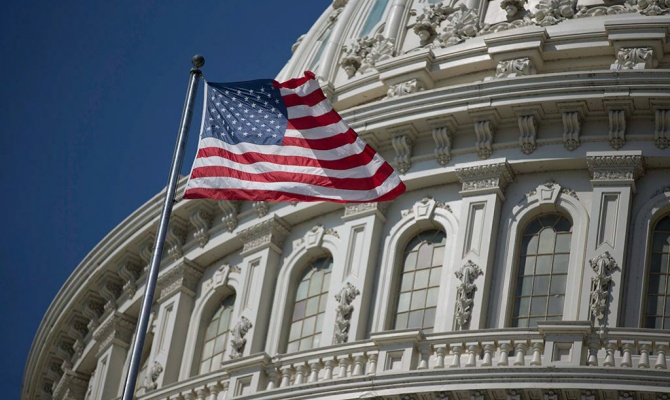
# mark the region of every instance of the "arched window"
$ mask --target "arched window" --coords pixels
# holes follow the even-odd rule
[[[559,214],[547,214],[532,220],[525,228],[522,234],[519,255],[519,260],[512,320],[510,324],[514,327],[532,327],[537,326],[537,321],[562,320],[570,253],[570,244],[572,236],[572,223],[566,218]]]
[[[651,247],[651,257],[648,280],[645,319],[645,328],[670,329],[670,214],[660,220],[656,225],[653,232]]]
[[[396,307],[396,313],[392,329],[421,328],[427,333],[431,333],[434,326],[440,279],[446,241],[446,234],[439,230],[431,230],[420,233],[412,239],[406,248],[404,254]]]
[[[224,299],[219,307],[214,313],[207,327],[205,334],[202,351],[200,367],[200,374],[205,373],[219,369],[220,364],[221,364],[228,340],[228,335],[230,330],[231,318],[235,301],[235,294],[231,294]]]
[[[293,311],[291,315],[291,322],[287,347],[287,353],[319,347],[327,300],[333,261],[332,257],[324,257],[313,262],[307,266],[297,286]]]

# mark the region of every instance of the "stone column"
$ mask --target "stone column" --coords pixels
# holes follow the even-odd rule
[[[461,196],[463,197],[459,219],[460,225],[455,254],[452,259],[453,273],[457,279],[452,279],[453,284],[448,287],[447,298],[449,302],[456,300],[458,310],[454,310],[447,318],[447,330],[481,329],[486,327],[487,297],[493,273],[493,261],[496,245],[501,206],[505,198],[503,193],[508,184],[515,178],[506,158],[489,160],[455,165],[456,172],[462,184]]]
[[[395,43],[397,42],[397,38],[405,16],[408,0],[393,0],[392,6],[386,21],[384,32],[384,37],[391,40]]]
[[[348,342],[365,339],[366,329],[370,315],[370,305],[373,300],[372,296],[380,243],[383,239],[381,233],[385,220],[384,214],[390,203],[363,203],[347,205],[344,210],[344,214],[342,218],[345,222],[342,228],[343,235],[342,242],[346,243],[345,266],[344,271],[333,271],[333,280],[341,282],[340,288],[349,283],[360,291],[360,296],[356,296],[351,304],[354,308],[351,316],[348,337]]]
[[[203,268],[186,258],[182,258],[179,263],[160,275],[157,282],[158,294],[158,310],[155,324],[156,328],[149,361],[149,370],[154,372],[147,382],[150,386],[147,390],[151,390],[179,381],[179,371],[182,360],[186,337],[190,328],[189,323],[194,304],[194,299],[198,285],[202,277]]]
[[[593,320],[596,325],[616,326],[618,319],[623,292],[622,275],[625,269],[626,251],[628,239],[628,222],[630,218],[632,199],[635,192],[635,180],[644,173],[644,162],[641,151],[618,151],[614,152],[587,152],[586,160],[592,180],[593,194],[586,253],[588,263],[584,267],[584,272],[579,315],[579,320]]]
[[[247,229],[243,230],[240,234],[244,244],[241,254],[244,258],[240,264],[242,279],[241,285],[244,289],[238,295],[240,299],[237,303],[239,309],[236,314],[246,317],[254,325],[246,334],[247,343],[242,355],[246,355],[264,351],[273,304],[276,280],[281,266],[282,245],[289,233],[289,224],[274,215],[273,217]]]
[[[121,395],[122,383],[125,377],[126,369],[126,360],[131,341],[135,328],[135,320],[119,312],[113,312],[106,320],[102,322],[98,328],[93,334],[93,338],[99,345],[96,356],[97,360],[96,373],[95,375],[97,380],[93,386],[90,399],[107,399],[116,398]]]

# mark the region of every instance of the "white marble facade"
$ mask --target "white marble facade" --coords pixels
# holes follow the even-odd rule
[[[391,203],[361,204],[179,201],[174,208],[138,385],[138,399],[376,399],[543,400],[667,399],[670,394],[670,261],[670,84],[669,3],[659,0],[546,0],[534,1],[336,0],[293,47],[294,55],[277,77],[283,79],[314,69],[333,104],[361,136],[400,171],[409,191]],[[36,335],[25,371],[23,399],[119,399],[162,198],[157,195],[111,232],[74,271],[50,307]]]

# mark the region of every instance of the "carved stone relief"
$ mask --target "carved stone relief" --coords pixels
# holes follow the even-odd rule
[[[568,112],[562,112],[563,132],[563,140],[564,146],[567,150],[572,151],[576,149],[580,144],[581,122],[581,114],[576,111],[572,111]]]
[[[618,267],[616,262],[607,251],[588,261],[596,275],[591,278],[591,288],[589,309],[593,318],[598,320],[603,324],[606,317],[606,313],[609,297],[609,292],[611,280],[610,276]]]
[[[587,154],[587,164],[593,180],[623,180],[628,181],[638,179],[644,172],[644,161],[641,154],[626,154],[598,155],[596,156]]]
[[[613,149],[617,150],[625,145],[625,138],[627,118],[626,111],[624,110],[608,110],[609,122],[609,137],[610,145]]]
[[[344,55],[340,62],[340,64],[349,78],[369,72],[376,71],[375,67],[376,63],[389,59],[395,55],[395,45],[393,41],[383,37],[380,33],[371,38],[367,36],[357,39],[353,44],[343,46]]]
[[[468,262],[455,272],[456,277],[460,280],[457,291],[456,308],[455,319],[456,317],[456,324],[459,329],[466,329],[469,324],[472,312],[472,306],[474,302],[474,294],[477,288],[474,282],[478,276],[483,275],[483,273],[479,266],[474,263],[469,259]]]
[[[636,48],[621,48],[618,50],[615,62],[612,64],[610,69],[615,70],[622,70],[645,69],[655,68],[658,63],[654,56],[654,50],[650,47],[640,47]]]
[[[125,282],[122,287],[123,293],[129,297],[133,297],[136,293],[137,285],[136,283],[140,276],[142,271],[140,264],[141,262],[138,257],[132,254],[126,254],[119,263],[118,274]]]
[[[670,146],[670,109],[657,109],[655,113],[655,146],[660,149],[664,149]]]
[[[462,184],[462,192],[485,189],[499,189],[504,191],[508,184],[512,182],[514,178],[513,172],[506,161],[487,164],[475,165],[470,166],[466,164],[462,166],[457,165],[456,172]]]
[[[233,359],[242,357],[247,340],[245,337],[248,332],[253,326],[250,320],[243,316],[241,316],[239,320],[234,327],[231,332],[232,338],[230,342],[231,348],[230,358]]]
[[[411,157],[413,142],[411,135],[401,134],[403,135],[397,135],[392,138],[392,145],[394,150],[396,154],[395,159],[395,164],[397,169],[400,174],[404,174],[410,169],[411,165]]]
[[[252,227],[246,229],[239,233],[244,243],[243,253],[254,251],[268,245],[273,245],[280,248],[289,233],[289,225],[279,218],[275,217],[274,218],[264,221]]]
[[[576,13],[576,8],[577,0],[540,0],[539,4],[535,6],[537,10],[535,13],[536,25],[545,26],[554,25],[566,19],[572,18]]]
[[[162,365],[159,362],[155,361],[149,370],[144,380],[144,387],[147,392],[154,390],[158,388],[158,379],[164,370]]]
[[[432,129],[432,136],[434,140],[435,144],[435,148],[434,153],[437,160],[440,165],[445,166],[448,164],[451,159],[451,149],[452,135],[450,130],[446,127],[438,127]]]
[[[190,220],[191,224],[195,227],[195,231],[193,235],[196,240],[197,240],[200,247],[204,247],[209,240],[209,229],[211,228],[212,220],[212,214],[208,210],[204,209],[197,209],[191,214]]]
[[[477,121],[474,126],[477,139],[475,145],[477,149],[477,153],[480,159],[486,159],[490,157],[492,153],[492,146],[494,138],[495,131],[495,127],[491,121]]]
[[[425,85],[420,80],[416,79],[412,79],[407,81],[392,85],[388,88],[386,99],[390,99],[407,95],[419,92],[425,90]]]
[[[527,116],[522,116],[518,118],[518,124],[520,131],[519,142],[521,150],[524,154],[529,154],[533,152],[536,148],[537,122],[535,117],[531,115]]]
[[[183,255],[183,251],[182,249],[185,243],[187,230],[186,227],[186,223],[181,219],[173,217],[168,228],[165,241],[167,245],[167,250],[169,258],[173,261],[179,260]]]
[[[173,267],[158,277],[156,285],[159,293],[159,299],[167,297],[177,292],[182,291],[192,296],[194,296],[199,282],[202,277],[202,268],[191,262],[187,262],[185,261]]]
[[[336,310],[335,333],[334,332],[333,344],[347,343],[349,331],[350,326],[350,322],[354,307],[352,303],[356,297],[360,294],[359,290],[350,283],[348,281],[345,286],[341,289],[339,293],[335,295],[335,298],[338,303]]]
[[[522,76],[534,75],[536,72],[531,59],[526,57],[518,59],[506,60],[498,62],[494,79],[508,78]]]
[[[238,221],[237,216],[241,202],[235,201],[222,200],[217,202],[218,206],[222,210],[223,214],[222,218],[222,222],[228,231],[231,232],[237,227]]]

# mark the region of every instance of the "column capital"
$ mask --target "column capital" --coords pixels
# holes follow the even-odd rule
[[[196,288],[202,277],[203,272],[203,268],[196,263],[183,257],[178,264],[174,266],[158,277],[157,286],[159,294],[158,299],[162,300],[178,292],[183,292],[191,296],[195,296]]]
[[[635,181],[644,174],[645,168],[644,160],[641,151],[588,152],[586,155],[587,166],[591,175],[593,186],[634,186]]]
[[[514,180],[514,173],[505,157],[491,160],[468,163],[457,164],[455,165],[457,175],[462,184],[462,191],[460,192],[462,196],[471,196],[492,193],[496,193],[504,198],[503,193],[508,184]]]
[[[119,312],[114,312],[105,320],[93,334],[94,340],[99,343],[99,354],[113,344],[117,344],[125,348],[130,346],[136,323],[133,319]]]
[[[290,232],[290,225],[282,219],[273,215],[272,217],[240,232],[240,236],[244,243],[243,249],[241,253],[243,257],[249,254],[269,247],[274,249],[276,252],[281,253],[281,248],[284,241]]]
[[[391,200],[386,202],[366,203],[354,203],[345,205],[342,219],[346,221],[366,217],[370,215],[374,215],[385,221],[385,214],[392,202]]]

